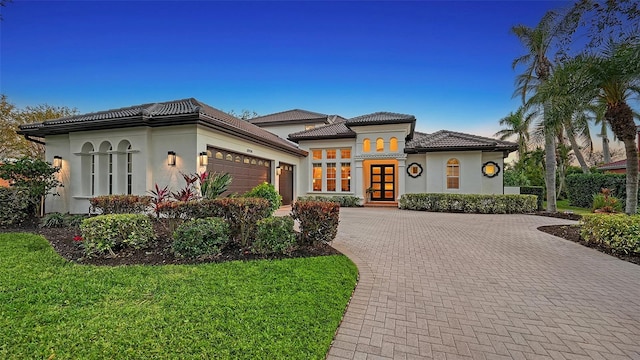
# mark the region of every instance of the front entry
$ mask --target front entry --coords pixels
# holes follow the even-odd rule
[[[395,201],[395,165],[371,165],[371,182],[370,182],[372,191],[371,196],[371,201]]]

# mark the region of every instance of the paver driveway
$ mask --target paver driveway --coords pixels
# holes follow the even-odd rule
[[[331,359],[424,358],[524,359],[535,358],[571,359],[582,358],[605,359],[629,358],[640,359],[640,266],[625,262],[582,246],[538,231],[540,225],[566,224],[570,221],[527,215],[488,215],[415,212],[393,209],[341,208],[339,232],[334,246],[354,260],[360,270],[360,281],[327,357]]]

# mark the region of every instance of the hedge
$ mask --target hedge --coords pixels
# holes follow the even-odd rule
[[[574,174],[567,176],[566,181],[567,195],[571,205],[586,208],[591,208],[594,195],[600,193],[602,188],[607,188],[612,191],[612,195],[621,200],[624,205],[626,202],[626,174],[607,174],[593,173],[591,174]]]
[[[110,214],[121,214],[130,213],[141,214],[147,211],[151,203],[151,196],[123,195],[105,195],[91,198],[90,201],[90,211],[93,213],[99,213],[103,215]]]
[[[312,196],[298,197],[298,201],[312,201],[329,202],[333,202],[337,203],[342,207],[358,207],[362,206],[358,197],[345,195],[327,196],[315,195],[317,196]]]
[[[521,186],[520,189],[520,194],[527,195],[536,195],[537,197],[537,210],[541,211],[543,209],[544,191],[544,187],[538,186]]]
[[[586,242],[598,244],[607,247],[615,253],[636,255],[640,254],[640,215],[612,214],[587,214],[582,216],[580,223],[581,227],[581,236]]]
[[[537,207],[537,197],[533,195],[501,195],[457,194],[429,193],[423,193],[419,194],[405,194],[401,196],[399,204],[400,209],[440,212],[453,212],[499,214],[528,213],[536,211]]]

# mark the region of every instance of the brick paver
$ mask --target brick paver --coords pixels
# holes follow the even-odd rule
[[[572,223],[564,220],[527,215],[491,215],[414,212],[394,209],[342,208],[338,236],[333,245],[352,259],[359,267],[360,279],[328,355],[330,359],[640,359],[640,266],[625,262],[582,246],[538,231],[537,226]]]

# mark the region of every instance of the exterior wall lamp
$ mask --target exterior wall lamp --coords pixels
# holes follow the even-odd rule
[[[281,175],[282,169],[280,166],[277,166],[276,169],[276,175],[279,175],[277,176]]]
[[[167,161],[169,166],[175,166],[176,164],[176,155],[175,151],[168,151]]]
[[[61,157],[56,155],[55,157],[54,155],[52,166],[53,164],[53,167],[61,168],[62,166],[62,159]]]
[[[207,166],[208,164],[208,154],[205,150],[205,152],[200,152],[199,154],[199,158],[200,166]]]

